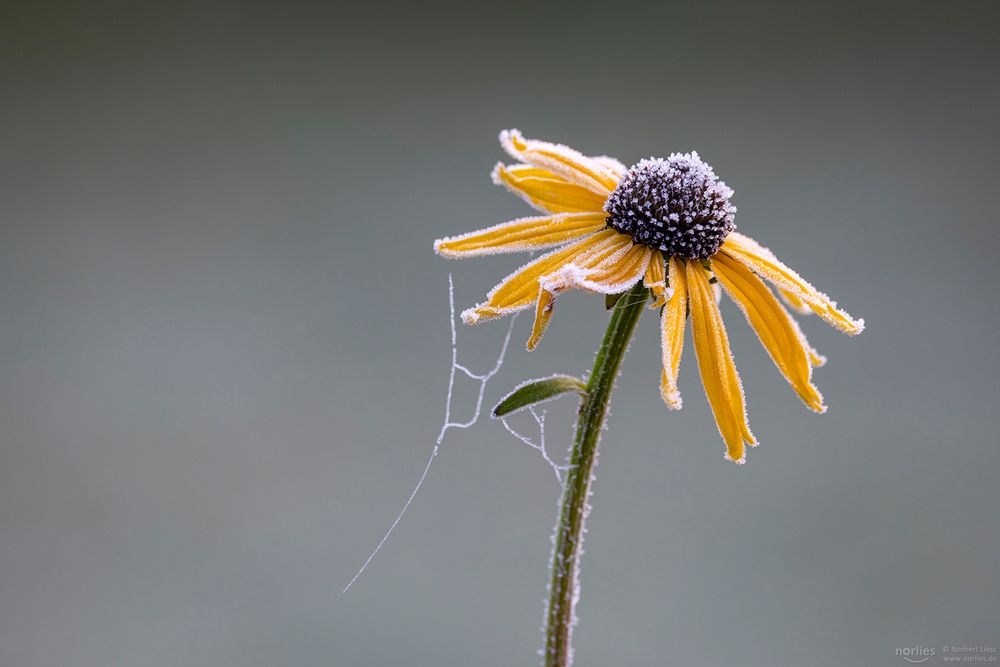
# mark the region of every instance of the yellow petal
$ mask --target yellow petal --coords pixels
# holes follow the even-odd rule
[[[654,300],[650,307],[652,309],[659,308],[664,306],[669,296],[666,282],[665,267],[665,261],[663,256],[659,250],[653,250],[650,259],[648,268],[644,277],[644,286],[651,290],[654,296]]]
[[[581,261],[575,261],[562,267],[551,275],[542,278],[542,285],[548,289],[557,293],[569,288],[577,288],[603,294],[617,294],[630,288],[646,274],[652,252],[651,247],[635,244],[627,248],[623,253],[604,256],[592,255]],[[631,242],[630,238],[626,236],[627,242]]]
[[[536,250],[556,246],[599,230],[606,226],[606,213],[566,213],[543,217],[522,218],[464,234],[435,241],[435,250],[444,257],[457,258]]]
[[[555,297],[561,292],[574,288],[605,294],[615,294],[627,290],[644,276],[653,250],[645,245],[631,245],[622,252],[606,253],[588,253],[560,267],[550,274],[541,277],[536,309],[536,315],[531,337],[528,342],[528,350],[534,349],[544,332],[552,315]],[[626,237],[628,244],[632,241]]]
[[[812,314],[813,310],[793,293],[779,288],[778,291],[784,301],[791,309],[795,313],[803,316]],[[825,365],[827,358],[821,354],[814,348],[809,343],[797,322],[795,322],[793,318],[792,323],[796,329],[807,348],[812,367],[819,367]]]
[[[721,252],[711,260],[714,272],[725,289],[741,309],[763,345],[780,371],[806,405],[818,414],[826,411],[822,396],[811,380],[812,366],[810,359],[810,349],[790,316],[767,286],[742,263]]]
[[[571,182],[582,186],[605,198],[616,188],[618,179],[610,175],[606,166],[566,146],[537,140],[525,139],[517,129],[500,132],[500,142],[504,149],[514,158],[529,164],[552,172]]]
[[[812,313],[812,309],[807,305],[795,294],[787,290],[778,288],[778,290],[783,301],[796,313],[800,315],[808,315]]]
[[[553,313],[555,300],[555,294],[543,287],[539,287],[539,295],[536,304],[536,312],[531,334],[526,346],[529,351],[534,349],[540,341],[551,319]]]
[[[686,272],[694,345],[703,384],[720,432],[727,448],[725,458],[740,463],[745,462],[744,443],[754,446],[756,441],[747,424],[745,401],[739,377],[732,358],[724,325],[706,272],[699,262],[688,261],[686,265]]]
[[[552,172],[529,165],[522,164],[506,166],[498,162],[491,175],[494,183],[503,186],[526,201],[531,206],[545,213],[576,212],[601,212],[607,196],[599,195],[575,183],[570,182]]]
[[[794,318],[791,318],[791,323],[798,333],[803,343],[806,347],[810,363],[813,367],[820,367],[825,365],[827,361],[826,357],[818,352],[809,342],[807,338]]]
[[[549,252],[516,270],[490,291],[486,302],[461,314],[467,324],[474,324],[483,319],[493,319],[528,307],[537,299],[540,279],[573,262],[579,263],[624,254],[631,245],[631,238],[612,229],[604,229],[559,249]]]
[[[837,308],[837,304],[806,281],[801,276],[778,260],[773,253],[748,237],[736,232],[731,232],[722,247],[722,252],[738,260],[780,289],[787,290],[807,305],[820,317],[830,324],[851,335],[859,334],[864,328],[864,320],[852,318],[847,312]]]
[[[661,385],[661,396],[668,407],[678,411],[682,406],[682,401],[677,382],[680,362],[683,348],[685,323],[687,318],[687,303],[688,299],[685,270],[676,257],[669,258],[669,281],[672,294],[667,301],[661,315],[662,370]]]

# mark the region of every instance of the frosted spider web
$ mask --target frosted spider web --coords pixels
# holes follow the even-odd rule
[[[507,331],[493,367],[485,373],[475,373],[458,361],[457,332],[455,310],[453,276],[448,274],[451,347],[451,363],[443,422],[423,470],[410,494],[386,532],[359,569],[341,592],[346,593],[360,577],[386,543],[408,510],[424,482],[447,434],[450,429],[467,429],[475,425],[480,419],[487,384],[500,370],[504,362],[518,313],[512,316]],[[452,420],[452,407],[456,374],[460,372],[479,384],[474,411],[470,419],[461,422]],[[529,408],[538,428],[538,437],[533,439],[522,434],[510,426],[506,418],[500,420],[507,431],[523,443],[539,452],[544,460],[552,469],[557,480],[562,484],[564,473],[569,466],[557,465],[548,454],[545,444],[545,412],[538,413],[534,408]]]
[[[563,475],[571,466],[557,464],[550,456],[546,448],[545,437],[545,421],[546,411],[538,412],[533,406],[528,409],[537,424],[539,436],[533,440],[512,428],[506,418],[499,418],[506,430],[523,443],[539,452],[543,459],[551,468],[555,476],[558,483],[562,485],[564,481]]]

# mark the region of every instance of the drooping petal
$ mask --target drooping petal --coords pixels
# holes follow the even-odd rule
[[[827,362],[827,357],[821,354],[811,345],[798,323],[794,318],[790,318],[791,323],[798,333],[799,336],[803,343],[806,347],[810,363],[814,368],[824,366]]]
[[[826,411],[822,396],[811,380],[812,366],[809,347],[791,317],[766,285],[740,261],[721,253],[713,257],[712,264],[715,273],[724,288],[741,309],[763,345],[780,371],[806,405],[818,414]]]
[[[804,316],[813,314],[813,310],[793,293],[779,288],[778,291],[784,301],[794,313]],[[820,367],[826,364],[827,358],[821,354],[811,345],[797,322],[792,318],[792,324],[798,332],[800,337],[807,348],[810,362],[813,367]]]
[[[662,253],[658,250],[653,250],[650,259],[648,267],[644,279],[644,286],[651,290],[654,296],[654,300],[650,307],[652,309],[663,307],[670,295],[667,285],[665,270],[665,261]]]
[[[617,294],[630,288],[643,277],[650,262],[652,249],[643,245],[633,245],[620,254],[592,253],[580,256],[575,260],[558,268],[552,273],[541,278],[536,308],[536,315],[531,337],[527,345],[529,350],[534,349],[544,333],[553,312],[555,297],[566,290],[577,288],[604,294]]]
[[[554,310],[555,298],[554,293],[540,286],[536,306],[535,318],[533,324],[531,334],[527,342],[526,347],[529,351],[534,350],[540,341],[548,326]]]
[[[547,170],[526,164],[504,165],[498,162],[491,175],[494,184],[503,186],[526,201],[532,207],[545,213],[578,212],[601,212],[606,198],[580,185],[566,180],[560,176]]]
[[[797,273],[779,261],[773,253],[748,237],[733,231],[723,244],[721,251],[744,264],[780,289],[786,290],[810,307],[816,314],[830,324],[851,335],[859,334],[864,328],[864,319],[853,319],[847,312],[838,308],[836,303],[807,282]]]
[[[808,315],[812,314],[812,309],[801,300],[796,294],[784,289],[778,288],[778,291],[782,299],[791,310],[797,314],[802,315]]]
[[[686,265],[686,272],[694,345],[703,384],[720,432],[727,448],[725,458],[740,463],[745,462],[744,443],[754,446],[756,441],[747,424],[745,401],[739,377],[733,361],[724,325],[706,272],[699,262],[688,261]]]
[[[677,382],[680,362],[682,354],[687,313],[688,293],[684,268],[676,257],[671,257],[668,261],[669,266],[668,271],[669,285],[672,292],[665,304],[661,316],[662,371],[661,382],[661,396],[669,409],[678,410],[683,406]]]
[[[494,319],[530,306],[537,298],[541,278],[554,272],[564,265],[624,254],[632,244],[631,238],[611,229],[604,229],[562,248],[551,251],[516,270],[490,291],[486,302],[463,312],[462,316],[466,323],[474,324],[483,319]]]
[[[616,188],[618,179],[609,174],[606,167],[573,149],[563,145],[530,139],[525,139],[518,130],[514,129],[500,132],[500,142],[505,151],[516,159],[526,163],[552,172],[571,182],[582,186],[605,198]]]
[[[732,232],[733,241],[742,245],[749,251],[757,254],[773,262],[783,266],[772,251],[756,242],[754,239],[736,232]],[[795,313],[802,315],[813,314],[813,308],[799,297],[799,292],[784,289],[775,283],[775,286],[782,298]],[[811,346],[798,324],[793,318],[792,322],[808,349],[810,361],[813,367],[821,367],[827,362],[827,358]],[[863,330],[864,321],[859,319],[857,322]],[[825,299],[830,300],[824,295],[820,295]],[[758,274],[763,275],[762,273],[755,270]],[[744,261],[753,270],[752,266]],[[799,277],[804,284],[806,282]],[[829,322],[829,318],[824,318]],[[785,267],[788,271],[793,272]]]
[[[522,218],[464,234],[435,241],[434,248],[440,255],[450,258],[458,258],[536,250],[553,247],[600,230],[606,225],[604,212],[591,213],[565,213],[542,217]]]

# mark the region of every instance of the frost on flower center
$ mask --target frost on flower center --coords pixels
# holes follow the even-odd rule
[[[642,160],[627,171],[605,204],[608,226],[631,236],[635,242],[657,248],[668,255],[689,258],[707,258],[716,253],[734,226],[735,207],[729,202],[734,192],[717,178],[711,166],[702,161],[696,152],[686,154],[672,154],[667,159],[653,158]]]

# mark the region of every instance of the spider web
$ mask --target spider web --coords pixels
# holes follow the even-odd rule
[[[546,448],[545,435],[545,421],[546,411],[537,412],[534,407],[530,407],[529,411],[538,426],[538,437],[533,440],[514,429],[508,422],[507,418],[499,418],[502,424],[508,432],[529,447],[539,452],[543,459],[551,468],[560,486],[564,483],[564,474],[572,466],[557,464],[550,456]]]
[[[504,362],[518,313],[513,314],[494,365],[485,373],[475,373],[458,361],[457,335],[453,276],[448,274],[451,346],[451,362],[443,422],[427,461],[412,491],[386,532],[359,569],[341,592],[346,593],[362,575],[386,543],[408,510],[427,477],[433,463],[449,430],[454,429],[467,429],[475,425],[480,419],[487,384],[500,370]],[[505,417],[500,420],[506,430],[523,443],[539,452],[544,460],[552,469],[558,482],[562,485],[564,473],[569,467],[557,465],[548,454],[545,444],[545,411],[539,413],[532,407],[530,411],[538,427],[538,436],[532,439],[512,428]],[[454,421],[452,415],[455,380],[458,372],[479,383],[473,415],[467,421]]]

